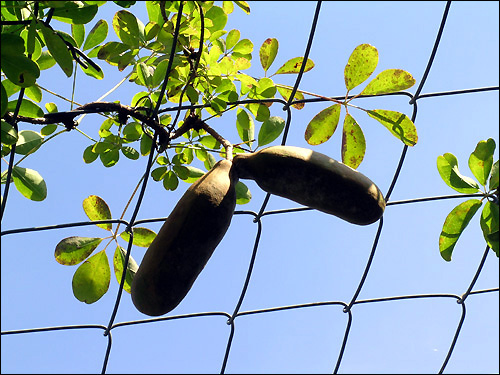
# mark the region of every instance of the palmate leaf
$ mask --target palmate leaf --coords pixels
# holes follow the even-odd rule
[[[469,223],[472,218],[482,204],[481,200],[475,199],[470,199],[456,206],[448,215],[444,223],[442,231],[439,238],[439,248],[442,258],[447,261],[451,261],[452,252],[460,236]]]
[[[474,151],[470,156],[468,162],[469,167],[473,174],[481,185],[485,186],[491,171],[493,163],[493,156],[496,146],[495,142],[491,137],[487,140],[479,141]]]
[[[491,171],[491,175],[489,181],[489,189],[492,190],[498,188],[499,184],[499,161],[497,160],[493,165]]]
[[[342,142],[342,162],[352,168],[356,169],[361,163],[364,157],[366,149],[366,142],[362,130],[355,120],[351,115],[347,114],[344,120]]]
[[[91,195],[83,200],[83,208],[85,212],[89,219],[93,221],[100,220],[109,220],[112,218],[110,209],[106,202],[100,197],[95,195]],[[105,223],[103,224],[95,224],[99,227],[106,230],[111,231],[112,227],[112,223]]]
[[[392,134],[403,142],[406,146],[413,146],[418,142],[418,137],[415,125],[405,114],[394,111],[378,109],[374,110],[368,110],[366,114],[378,121],[388,129]]]
[[[471,178],[464,176],[459,172],[458,165],[458,160],[453,154],[449,153],[445,153],[437,158],[437,167],[440,175],[447,185],[453,189],[461,193],[468,194],[475,193],[479,191],[479,187],[475,181]]]
[[[92,304],[101,298],[107,291],[109,287],[111,273],[106,251],[102,250],[82,263],[78,268],[75,273],[72,280],[72,287],[74,296],[80,301],[88,304]]]
[[[313,145],[317,145],[321,144],[325,142],[332,136],[336,129],[339,121],[341,107],[340,104],[335,104],[331,106],[326,108],[320,112],[311,120],[307,126],[305,133],[305,139],[309,144]]]

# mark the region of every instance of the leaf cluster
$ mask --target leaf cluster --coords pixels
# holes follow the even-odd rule
[[[108,290],[111,277],[111,270],[106,252],[106,248],[114,241],[116,245],[112,262],[114,273],[118,283],[120,284],[125,266],[126,251],[118,242],[118,236],[129,243],[131,236],[128,231],[117,232],[119,225],[114,232],[112,223],[95,224],[101,228],[111,233],[111,237],[89,237],[73,236],[62,239],[56,246],[54,255],[57,262],[63,265],[71,266],[80,264],[74,274],[72,281],[72,288],[74,296],[80,301],[90,304],[99,300]],[[83,210],[91,221],[103,221],[112,219],[111,212],[106,202],[99,196],[92,195],[83,200]],[[132,244],[141,247],[148,247],[156,236],[156,233],[147,228],[135,227],[132,230]],[[132,280],[139,267],[131,255],[128,260],[123,288],[126,292],[130,293]],[[112,237],[104,248],[92,255],[99,246],[103,240]]]
[[[495,140],[490,139],[480,141],[469,157],[468,164],[470,170],[477,181],[470,177],[461,174],[458,168],[458,161],[455,155],[449,152],[437,157],[437,168],[441,177],[449,187],[462,194],[482,193],[482,199],[470,199],[459,204],[446,217],[439,239],[439,248],[442,258],[451,262],[452,253],[459,238],[481,206],[483,206],[479,221],[484,238],[488,246],[499,256],[499,195],[498,191],[499,179],[499,161],[493,162],[493,156],[496,146]]]
[[[312,145],[319,145],[329,140],[337,129],[340,118],[341,107],[345,107],[346,113],[343,124],[341,151],[343,163],[355,169],[362,163],[366,150],[366,141],[362,130],[358,123],[349,112],[349,107],[353,107],[363,111],[383,125],[394,136],[408,146],[414,146],[418,139],[416,128],[413,122],[404,114],[396,111],[379,109],[369,110],[352,105],[350,101],[362,95],[368,96],[392,93],[408,89],[414,85],[415,80],[410,73],[400,69],[388,69],[381,72],[373,79],[368,84],[359,94],[349,97],[350,91],[366,81],[375,70],[378,64],[378,51],[375,47],[368,44],[361,44],[354,49],[349,58],[344,70],[344,77],[346,92],[344,101],[329,99],[337,103],[324,109],[314,116],[307,126],[305,133],[305,140]]]

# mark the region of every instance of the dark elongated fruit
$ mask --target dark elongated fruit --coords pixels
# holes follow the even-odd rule
[[[181,198],[161,228],[158,234],[146,252],[138,270],[133,280],[131,290],[132,300],[137,309],[143,313],[152,316],[159,316],[167,313],[176,307],[186,295],[228,229],[234,211],[236,199],[235,185],[237,180],[231,171],[232,162],[227,160],[220,160],[211,170],[190,186]]]
[[[378,220],[383,214],[385,207],[385,200],[379,188],[368,178],[358,171],[323,154],[304,148],[289,146],[272,146],[251,154],[237,154],[234,158],[233,163],[235,171],[239,178],[252,179],[265,191],[294,201],[301,204],[339,217],[349,222],[360,225],[370,224]]]

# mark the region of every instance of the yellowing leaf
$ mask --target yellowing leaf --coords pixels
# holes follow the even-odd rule
[[[376,48],[368,44],[362,44],[357,46],[351,54],[344,70],[344,76],[346,88],[349,91],[365,81],[373,72],[378,64],[378,52]]]
[[[391,133],[405,144],[409,146],[413,146],[417,143],[418,139],[416,128],[414,124],[405,114],[393,111],[377,109],[367,111],[368,115],[383,124]]]
[[[133,237],[133,244],[137,246],[144,247],[149,247],[156,236],[155,232],[149,229],[141,227],[132,227]],[[121,238],[128,242],[130,239],[130,234],[127,232],[122,232],[120,235]]]
[[[267,38],[263,43],[259,51],[259,55],[261,64],[264,70],[267,71],[270,67],[274,61],[278,51],[279,44],[277,39],[273,38]]]
[[[342,143],[342,162],[352,168],[356,169],[361,163],[364,157],[366,149],[366,144],[364,135],[360,127],[351,115],[347,114],[344,120]]]
[[[73,277],[72,284],[73,294],[79,301],[91,304],[100,299],[108,290],[110,281],[110,269],[108,259],[105,251],[103,250],[91,257],[79,266]]]
[[[125,263],[126,251],[122,247],[118,246],[115,251],[113,259],[114,272],[117,280],[120,285],[121,280]],[[131,293],[131,287],[133,279],[138,269],[138,265],[130,254],[128,262],[125,279],[124,283],[123,288],[126,292]]]
[[[325,142],[332,136],[336,129],[339,121],[341,105],[339,104],[334,104],[318,113],[308,124],[305,133],[305,139],[309,144],[313,145],[317,145],[321,144]]]
[[[73,236],[61,240],[56,246],[54,254],[57,262],[63,265],[75,265],[81,262],[87,258],[98,246],[102,242],[102,238],[91,238],[85,237]]]
[[[360,94],[367,95],[377,95],[381,94],[401,91],[407,89],[411,87],[415,84],[415,80],[410,73],[400,69],[388,69],[378,74],[367,86]]]
[[[279,74],[295,74],[299,73],[303,63],[303,57],[297,57],[289,60],[278,69],[274,75]],[[308,59],[306,65],[304,69],[304,72],[310,71],[314,66],[314,62],[310,59]]]
[[[105,201],[101,197],[94,195],[92,195],[83,200],[83,208],[85,212],[89,219],[93,221],[100,220],[109,220],[112,218],[110,209]],[[111,231],[112,227],[112,223],[105,223],[103,224],[95,224],[99,227],[106,230]]]

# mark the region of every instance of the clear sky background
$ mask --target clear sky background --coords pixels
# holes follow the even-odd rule
[[[321,301],[350,301],[357,288],[366,265],[378,224],[359,227],[318,211],[263,216],[261,239],[251,280],[239,312]],[[370,43],[379,50],[379,64],[374,74],[391,67],[410,71],[418,83],[407,91],[415,93],[424,73],[445,8],[446,2],[323,2],[310,57],[317,66],[303,76],[300,89],[328,96],[345,95],[343,69],[352,50],[361,43]],[[477,214],[459,241],[450,263],[439,255],[438,240],[446,215],[465,198],[389,206],[384,213],[384,225],[372,266],[358,299],[433,293],[464,294],[473,278],[485,248]],[[105,232],[94,225],[3,236],[1,264],[1,331],[43,327],[87,324],[108,325],[119,287],[113,275],[108,293],[91,306],[80,302],[72,294],[71,281],[76,268],[59,265],[53,256],[56,243],[68,236],[105,236]],[[445,358],[463,311],[454,298],[426,298],[354,305],[352,325],[339,373],[438,373]],[[39,171],[48,184],[48,198],[42,202],[28,201],[13,187],[10,191],[1,230],[87,221],[81,202],[90,195],[99,195],[109,204],[114,218],[118,218],[147,165],[146,157],[134,162],[123,157],[115,167],[105,169],[99,161],[84,165],[81,154],[90,141],[74,130],[49,142],[20,165]],[[226,373],[328,373],[334,370],[348,320],[340,305],[335,305],[242,316],[235,319],[235,333],[226,369]],[[417,117],[418,145],[409,149],[390,201],[455,194],[440,178],[435,158],[449,151],[457,156],[462,174],[471,175],[466,162],[478,141],[494,137],[497,144],[494,160],[498,160],[498,91],[419,99]],[[219,373],[230,331],[224,316],[209,316],[127,326],[112,330],[113,341],[107,373]],[[498,2],[453,2],[439,49],[422,94],[498,85]],[[108,340],[99,328],[1,336],[1,372],[6,373],[100,373]],[[243,287],[257,231],[252,215],[236,214],[222,242],[182,303],[169,316],[212,311],[233,313]],[[237,29],[254,43],[252,76],[263,77],[257,50],[267,37],[279,39],[279,53],[269,72],[273,73],[287,60],[304,54],[317,2],[250,2],[251,14],[246,16],[237,6],[224,29]],[[445,373],[499,373],[499,296],[496,292],[470,296],[466,301],[466,319]],[[380,124],[359,111],[352,112],[366,136],[367,153],[359,169],[387,193],[404,146]],[[176,192],[166,192],[160,183],[150,181],[137,219],[166,217],[189,185],[182,182]],[[98,60],[106,79],[97,82],[79,71],[76,99],[80,104],[94,101],[126,75]],[[311,103],[299,111],[294,109],[287,144],[309,148],[304,139],[306,124],[329,103]],[[38,84],[70,98],[72,81],[57,68],[43,72]],[[413,114],[407,96],[360,99],[355,104]],[[498,258],[490,251],[474,290],[498,287]],[[136,310],[128,293],[123,294],[115,323],[149,318]],[[238,140],[234,112],[209,123],[236,144]],[[140,88],[128,82],[104,100],[128,103]],[[341,131],[315,150],[340,160]],[[236,209],[258,212],[265,196],[255,183],[245,181],[253,195],[252,202]],[[95,134],[102,121],[98,115],[88,115],[80,126],[88,134]],[[111,16],[120,8],[108,3],[87,27],[87,31],[102,17],[111,25]],[[299,207],[293,202],[272,196],[266,210]],[[130,8],[144,23],[148,22],[143,4]],[[45,92],[43,102],[56,101],[61,111],[70,107]],[[292,85],[296,76],[275,76],[275,82]],[[286,118],[281,105],[272,105],[270,114]],[[133,247],[132,255],[139,263],[146,249]],[[161,223],[143,225],[158,232]],[[37,129],[35,125],[20,124],[21,129]],[[116,40],[116,35],[110,30],[108,40]],[[106,251],[112,259],[114,245]]]

